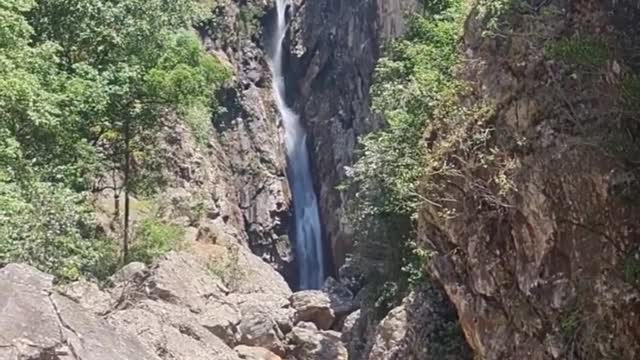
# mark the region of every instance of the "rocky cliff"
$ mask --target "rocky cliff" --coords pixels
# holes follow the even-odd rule
[[[310,144],[319,197],[321,214],[325,227],[325,238],[331,250],[336,268],[344,263],[345,257],[353,245],[349,227],[345,219],[345,195],[335,189],[345,178],[345,166],[352,165],[357,138],[382,125],[380,121],[370,111],[370,89],[376,63],[383,43],[400,35],[404,32],[408,15],[418,8],[418,1],[412,0],[378,1],[374,0],[340,1],[322,0],[318,1],[299,1],[292,29],[291,60],[295,93],[293,99],[310,136]]]
[[[633,359],[639,357],[640,319],[637,275],[638,203],[631,194],[637,193],[637,130],[638,18],[640,11],[635,1],[536,1],[488,16],[482,7],[476,7],[466,22],[463,50],[466,58],[460,76],[468,79],[473,94],[464,101],[484,105],[491,115],[470,127],[490,134],[486,143],[475,143],[473,153],[458,151],[448,160],[459,171],[458,176],[436,178],[452,201],[447,217],[436,206],[424,206],[419,219],[421,241],[438,252],[430,266],[456,307],[469,344],[481,359]],[[510,166],[478,166],[485,144],[497,158],[509,159]]]

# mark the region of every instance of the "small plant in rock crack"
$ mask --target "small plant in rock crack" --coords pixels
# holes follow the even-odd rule
[[[599,37],[582,35],[578,36],[562,38],[548,43],[544,52],[551,58],[565,62],[569,64],[578,66],[588,71],[595,72],[600,72],[611,57],[610,50],[605,40]]]
[[[210,273],[221,279],[225,284],[227,286],[233,289],[238,286],[244,275],[243,271],[240,266],[240,250],[237,244],[225,249],[224,253],[210,256],[207,265],[207,267]]]
[[[629,254],[625,260],[623,264],[623,274],[625,282],[631,285],[636,286],[640,286],[640,250],[636,250]]]

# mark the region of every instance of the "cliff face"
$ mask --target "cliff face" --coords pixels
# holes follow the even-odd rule
[[[296,271],[288,235],[288,224],[291,196],[285,173],[286,165],[282,125],[273,102],[270,83],[270,74],[263,50],[261,20],[272,4],[267,1],[223,1],[213,10],[214,18],[198,30],[208,50],[224,60],[235,72],[234,82],[218,96],[226,110],[216,118],[214,135],[210,138],[208,159],[222,170],[215,181],[221,184],[220,188],[227,190],[225,195],[211,194],[229,210],[226,214],[217,214],[224,222],[231,221],[236,226],[241,242],[249,246],[253,252],[271,264],[290,280],[294,280]],[[219,227],[214,227],[211,232],[218,231]]]
[[[380,125],[380,120],[371,115],[369,109],[369,89],[381,44],[402,34],[405,28],[406,14],[417,8],[417,1],[372,1],[340,2],[325,0],[313,2],[302,1],[296,2],[291,27],[290,58],[285,60],[289,67],[288,82],[292,101],[308,131],[314,174],[327,246],[337,266],[344,262],[344,257],[351,247],[351,236],[344,220],[343,195],[335,189],[344,178],[344,166],[352,164],[358,136],[365,134]],[[231,214],[226,216],[239,226],[247,243],[255,253],[272,263],[290,279],[295,278],[295,266],[288,235],[291,196],[286,179],[286,162],[283,144],[283,128],[272,99],[269,70],[264,51],[268,44],[269,17],[273,4],[268,0],[243,2],[224,1],[213,12],[217,15],[212,23],[199,30],[207,48],[234,68],[236,76],[234,86],[220,95],[227,112],[219,117],[210,155],[226,174],[222,176],[227,199],[222,201]]]
[[[370,111],[370,97],[369,90],[380,47],[386,41],[401,35],[405,29],[407,14],[419,8],[415,0],[376,1],[372,0],[342,1],[323,0],[311,1],[298,1],[293,26],[290,64],[293,69],[295,106],[309,134],[312,159],[319,197],[321,214],[325,227],[325,240],[330,244],[335,265],[339,268],[352,246],[351,234],[345,220],[344,195],[335,189],[344,179],[344,167],[352,164],[358,136],[368,133],[382,124]]]
[[[438,251],[430,268],[442,283],[457,309],[467,340],[479,357],[485,359],[631,359],[640,357],[640,327],[638,279],[638,204],[633,195],[637,192],[637,90],[630,84],[637,80],[638,58],[633,46],[639,40],[637,24],[640,8],[632,1],[547,1],[508,12],[500,18],[503,25],[495,36],[482,36],[489,27],[476,8],[466,23],[463,49],[467,58],[461,75],[469,79],[474,95],[465,101],[485,104],[494,113],[486,124],[474,125],[492,134],[490,142],[496,154],[513,159],[516,166],[506,172],[490,167],[478,170],[469,170],[459,157],[451,162],[461,169],[469,171],[456,178],[445,178],[445,191],[455,202],[456,217],[442,217],[436,207],[427,206],[420,212],[419,231],[422,241]],[[514,189],[508,195],[492,197],[477,184],[492,184],[492,180],[504,175]]]

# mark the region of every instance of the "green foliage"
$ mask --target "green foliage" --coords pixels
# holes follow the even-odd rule
[[[357,162],[346,170],[348,182],[342,186],[343,190],[355,192],[355,199],[350,205],[351,222],[354,226],[356,261],[369,279],[375,279],[378,284],[394,283],[399,294],[424,280],[424,271],[430,254],[416,245],[413,222],[417,208],[425,201],[418,188],[420,181],[427,175],[425,163],[429,158],[429,151],[424,145],[423,134],[432,121],[442,116],[443,111],[453,103],[451,99],[462,89],[452,72],[458,61],[457,47],[467,9],[465,0],[446,1],[428,1],[425,15],[413,18],[405,38],[389,45],[376,70],[373,89],[373,109],[383,115],[387,123],[386,127],[361,139]]]
[[[516,0],[477,0],[477,14],[478,18],[482,19],[485,25],[485,29],[483,32],[483,36],[492,37],[500,36],[505,30],[506,23],[504,20],[505,15],[512,11],[517,2]]]
[[[601,38],[592,36],[575,36],[577,37],[564,38],[551,42],[547,45],[545,50],[546,54],[552,58],[563,61],[570,64],[579,66],[589,70],[597,70],[601,69],[611,57],[609,49],[605,40]]]
[[[252,3],[248,3],[240,6],[238,17],[239,27],[245,36],[248,36],[252,34],[255,34],[260,25],[260,21],[264,14],[264,10],[259,6],[255,5]]]
[[[167,223],[153,216],[143,219],[137,227],[131,248],[129,260],[142,262],[149,264],[156,258],[173,250],[178,250],[184,238],[184,229],[178,226]]]
[[[410,289],[414,289],[425,282],[426,278],[425,269],[432,255],[431,252],[418,246],[414,241],[409,241],[406,245],[406,255],[403,259],[403,266],[401,269],[406,275]]]
[[[157,145],[158,134],[165,118],[174,113],[185,119],[199,136],[206,139],[217,104],[213,93],[230,77],[230,71],[215,58],[205,52],[190,25],[202,18],[202,6],[192,0],[129,0],[115,1],[93,0],[10,0],[0,3],[0,163],[0,186],[15,189],[16,199],[7,198],[16,208],[6,208],[4,215],[16,225],[25,226],[37,212],[33,196],[25,197],[35,188],[50,187],[54,199],[68,198],[67,208],[59,209],[61,218],[51,219],[65,224],[58,229],[52,224],[52,238],[43,235],[44,229],[23,227],[24,234],[12,236],[0,253],[0,257],[13,261],[23,249],[26,260],[68,279],[87,273],[108,271],[89,268],[107,260],[96,260],[96,253],[114,254],[113,249],[95,249],[85,244],[102,243],[95,232],[88,232],[84,221],[65,221],[88,212],[83,203],[71,198],[92,188],[96,179],[108,173],[127,180],[121,184],[112,184],[119,190],[125,188],[125,196],[132,192],[151,193],[162,183],[162,158]],[[152,254],[156,248],[163,248],[160,235],[165,229],[154,232],[152,225],[146,224],[144,235],[152,242],[142,246],[141,253]],[[59,244],[59,250],[49,263],[34,251],[33,243]],[[61,269],[63,259],[69,268]]]
[[[640,113],[640,76],[635,74],[627,76],[623,81],[620,88],[621,92],[622,102],[624,110],[633,114],[637,114]]]
[[[632,254],[627,257],[624,262],[623,270],[624,280],[629,284],[636,286],[640,285],[640,255],[636,253],[637,254]]]
[[[60,186],[44,183],[31,183],[27,189],[22,189],[14,184],[0,183],[0,263],[24,262],[32,265],[43,271],[48,272],[63,280],[75,280],[81,276],[90,276],[102,278],[108,275],[115,267],[113,246],[96,233],[96,225],[82,195],[73,192]]]

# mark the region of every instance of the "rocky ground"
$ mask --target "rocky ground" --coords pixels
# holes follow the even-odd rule
[[[100,360],[137,359],[265,359],[348,359],[348,353],[341,332],[344,316],[357,308],[349,291],[335,280],[328,280],[326,291],[302,291],[293,294],[280,275],[266,267],[247,276],[248,282],[232,291],[223,282],[221,278],[212,273],[203,260],[191,254],[173,252],[161,258],[150,268],[141,263],[131,263],[114,275],[107,286],[101,289],[95,283],[84,281],[58,286],[54,284],[54,278],[27,265],[10,264],[0,270],[0,350],[0,360],[27,359],[56,360],[71,359]],[[250,254],[245,254],[254,261],[262,262]]]
[[[188,360],[210,359],[231,360],[243,359],[258,360],[422,359],[430,352],[425,342],[440,335],[444,325],[442,308],[427,292],[412,294],[377,326],[359,311],[359,301],[344,284],[329,277],[323,290],[311,290],[292,293],[282,277],[259,259],[248,252],[242,255],[248,262],[244,264],[241,285],[232,289],[214,272],[204,258],[185,252],[171,252],[148,267],[141,263],[130,263],[112,276],[104,287],[85,280],[57,286],[54,278],[27,265],[9,264],[0,271],[0,360],[139,360],[165,359]],[[467,356],[453,356],[446,359],[463,359]],[[414,312],[417,307],[429,311]]]

